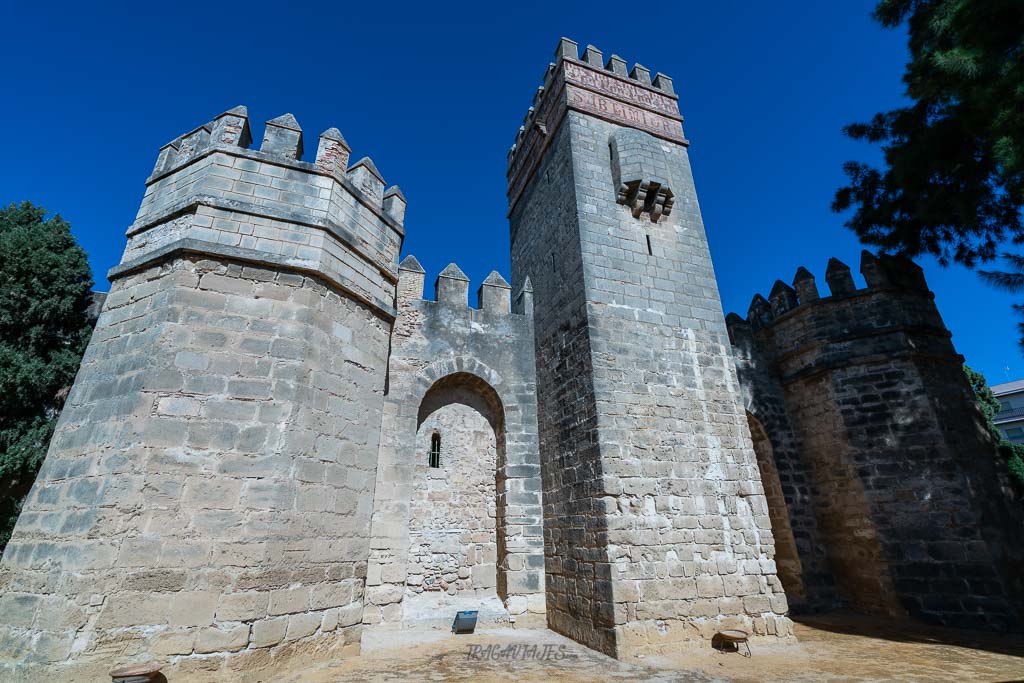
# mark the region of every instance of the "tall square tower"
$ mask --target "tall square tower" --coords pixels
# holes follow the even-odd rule
[[[759,635],[791,637],[785,596],[777,576],[769,517],[742,401],[671,79],[636,64],[629,72],[625,61],[588,46],[580,58],[575,42],[562,38],[510,154],[508,171],[513,279],[518,284],[530,278],[534,289],[538,406],[542,470],[549,625],[576,640],[616,656],[665,648],[684,640],[709,637],[722,628],[742,628]]]

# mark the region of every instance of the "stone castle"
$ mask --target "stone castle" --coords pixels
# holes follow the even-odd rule
[[[706,641],[723,628],[742,628],[761,638],[792,639],[790,612],[846,605],[863,611],[998,629],[1020,625],[1021,510],[995,466],[991,443],[921,270],[902,258],[863,254],[863,290],[840,261],[829,262],[825,297],[807,269],[753,301],[747,318],[723,315],[671,78],[562,39],[508,156],[511,285],[495,271],[479,286],[477,308],[469,307],[469,280],[454,263],[436,277],[434,300],[424,299],[425,271],[412,255],[399,262],[407,200],[366,157],[351,163],[349,146],[336,128],[320,134],[314,162],[303,161],[304,133],[290,114],[268,121],[256,151],[244,106],[233,109],[162,147],[74,387],[0,569],[0,662],[25,679],[95,680],[116,663],[157,659],[170,678],[237,679],[299,662],[357,653],[363,629],[450,623],[456,609],[479,609],[484,622],[545,626],[617,658]]]

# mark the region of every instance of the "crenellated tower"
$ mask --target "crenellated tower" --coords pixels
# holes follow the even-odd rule
[[[350,147],[334,127],[319,137],[315,162],[303,161],[303,131],[290,113],[267,122],[260,149],[252,149],[247,109],[239,106],[165,145],[160,152],[120,264],[110,272],[112,286],[41,470],[3,558],[2,639],[7,665],[44,665],[75,680],[100,680],[116,661],[158,660],[166,673],[230,680],[274,668],[313,652],[343,654],[358,650],[389,339],[393,322],[405,200],[397,187],[386,190],[382,175],[368,158],[349,165]]]
[[[786,599],[776,573],[773,539],[693,181],[672,79],[611,55],[607,60],[591,45],[580,56],[576,43],[562,38],[509,153],[508,180],[513,282],[533,282],[540,441],[547,559],[547,607],[549,626],[585,644],[613,655],[670,648],[682,641],[710,637],[721,628],[742,628],[760,636],[791,636]]]
[[[746,319],[731,313],[728,320],[751,425],[765,482],[773,527],[786,530],[779,542],[780,574],[789,596],[799,596],[799,606],[819,610],[842,602],[866,613],[913,616],[960,627],[1006,629],[1021,624],[1014,604],[1021,596],[1020,504],[997,465],[995,450],[962,369],[963,357],[956,352],[920,268],[906,258],[863,252],[859,269],[867,286],[858,288],[848,265],[830,258],[824,277],[831,295],[822,296],[811,272],[801,266],[790,285],[777,280],[768,298],[755,294]]]

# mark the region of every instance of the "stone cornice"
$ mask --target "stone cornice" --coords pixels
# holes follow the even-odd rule
[[[309,262],[251,249],[225,245],[192,238],[185,238],[166,244],[139,257],[123,262],[108,271],[107,277],[111,282],[177,256],[192,254],[266,266],[282,270],[311,276],[321,280],[331,287],[364,304],[389,321],[393,321],[397,314],[392,303],[371,298],[359,292],[350,280],[339,274],[329,273],[309,266]]]

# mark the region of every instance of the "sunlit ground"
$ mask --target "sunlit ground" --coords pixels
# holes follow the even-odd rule
[[[440,630],[371,632],[365,637],[361,655],[336,666],[314,669],[294,675],[289,681],[614,681],[640,680],[661,682],[722,680],[752,681],[1024,681],[1024,636],[933,628],[910,621],[885,620],[844,613],[796,619],[797,645],[753,645],[752,658],[697,647],[670,654],[618,661],[578,645],[550,631],[501,629],[456,636]]]

